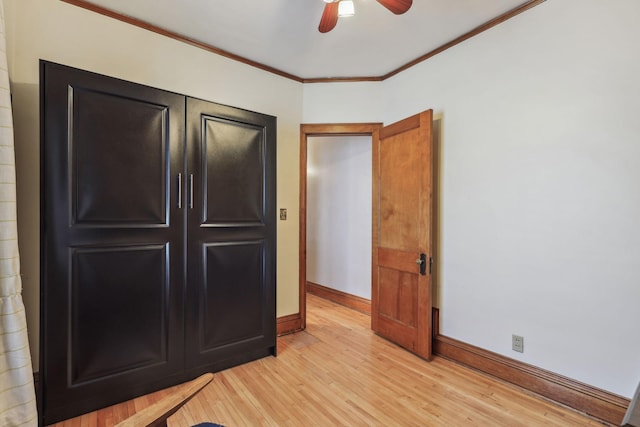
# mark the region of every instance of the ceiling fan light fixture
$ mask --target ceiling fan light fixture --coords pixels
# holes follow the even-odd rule
[[[356,13],[355,12],[354,4],[352,0],[341,0],[339,3],[338,17],[347,17],[352,16]]]

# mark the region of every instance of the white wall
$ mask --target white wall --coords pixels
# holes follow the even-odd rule
[[[625,396],[631,396],[640,378],[640,333],[636,330],[640,324],[640,190],[640,58],[638,54],[640,2],[633,0],[550,0],[384,83],[385,123],[431,107],[442,116],[441,217],[441,333]],[[524,336],[525,354],[510,351],[512,332]]]
[[[7,30],[9,69],[13,96],[17,168],[19,237],[25,302],[34,369],[38,369],[39,292],[39,59],[44,59],[200,98],[278,116],[277,152],[278,172],[277,205],[290,211],[289,221],[278,221],[277,296],[277,315],[281,316],[298,312],[298,197],[299,127],[302,109],[302,85],[297,83],[227,59],[150,32],[56,0],[4,0]]]
[[[369,102],[377,96],[382,101],[369,105],[352,101],[348,82],[304,91],[304,122],[321,122],[331,117],[323,103],[333,99],[360,107],[353,109],[341,108],[341,121],[350,123],[369,113],[367,121],[380,120],[390,123],[431,107],[442,120],[439,211],[440,219],[439,299],[442,334],[628,397],[640,379],[640,333],[640,276],[637,264],[640,257],[640,166],[640,58],[638,54],[640,2],[633,0],[550,0],[372,88],[362,99]],[[511,333],[524,335],[525,354],[511,351]]]
[[[328,137],[307,137],[307,281],[367,299],[371,299],[371,273],[372,161],[372,140],[370,136],[332,136]]]
[[[378,82],[359,82],[355,83],[319,83],[305,84],[303,88],[303,123],[361,123],[382,122],[383,118],[384,104],[382,97],[382,85]]]

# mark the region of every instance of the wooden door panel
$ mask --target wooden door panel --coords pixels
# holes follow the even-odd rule
[[[264,165],[265,139],[263,133],[263,128],[245,123],[239,123],[206,115],[202,117],[204,131],[201,147],[205,164],[201,180],[202,196],[204,203],[203,224],[232,224],[253,223],[264,224]]]
[[[388,318],[381,317],[377,328],[375,332],[381,336],[387,338],[393,336],[393,339],[389,339],[389,340],[402,347],[412,352],[417,354],[417,347],[415,330],[399,327],[398,322]]]
[[[409,251],[393,250],[382,247],[378,249],[378,265],[381,267],[387,267],[398,270],[415,274],[417,267],[418,269],[416,261],[420,257],[420,253],[415,251]]]
[[[413,328],[417,327],[417,312],[418,282],[417,278],[414,274],[387,268],[380,268],[379,273],[379,292],[380,298],[379,311],[380,315],[386,317],[391,320]]]
[[[374,210],[378,208],[377,224],[374,223],[374,246],[372,260],[372,328],[380,335],[427,359],[431,358],[431,285],[428,265],[432,252],[431,232],[432,212],[432,151],[431,130],[432,112],[428,111],[380,129],[378,138],[374,140],[374,164],[378,169],[373,187],[374,195]]]
[[[73,174],[71,181],[74,223],[113,226],[120,226],[128,224],[166,225],[168,221],[167,192],[169,147],[166,132],[168,128],[168,107],[133,99],[127,96],[97,92],[80,87],[71,87],[70,94],[73,111],[71,117],[71,133],[69,141],[69,161]]]
[[[419,235],[414,231],[418,228],[420,205],[419,200],[421,183],[419,174],[414,172],[422,169],[421,141],[415,137],[416,130],[392,136],[380,141],[380,151],[384,153],[380,160],[380,181],[384,183],[380,188],[380,247],[418,251],[419,245]]]

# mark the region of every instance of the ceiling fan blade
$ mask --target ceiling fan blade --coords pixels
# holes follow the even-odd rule
[[[412,4],[412,0],[377,0],[379,3],[392,12],[397,15],[405,13],[410,8]]]
[[[338,8],[339,2],[326,3],[318,29],[321,33],[325,33],[330,31],[336,26],[338,19]]]

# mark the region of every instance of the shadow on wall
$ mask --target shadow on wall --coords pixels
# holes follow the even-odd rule
[[[40,217],[40,168],[39,105],[39,86],[35,84],[11,84],[16,162],[18,238],[20,252],[21,272],[23,287],[23,299],[26,311],[28,334],[34,372],[39,370],[39,285],[40,265],[39,261]]]
[[[442,181],[441,169],[442,163],[442,152],[441,148],[442,138],[442,127],[443,115],[440,113],[434,116],[432,129],[433,149],[434,150],[433,157],[433,181],[434,185],[433,190],[434,209],[433,214],[433,255],[432,296],[433,307],[437,308],[441,308],[441,290],[440,292],[441,283],[440,266],[442,265],[440,257],[442,241],[441,236],[441,203],[440,199],[441,195]]]
[[[622,423],[623,426],[640,427],[640,383],[639,383],[635,393],[633,399],[630,404],[627,411]]]

